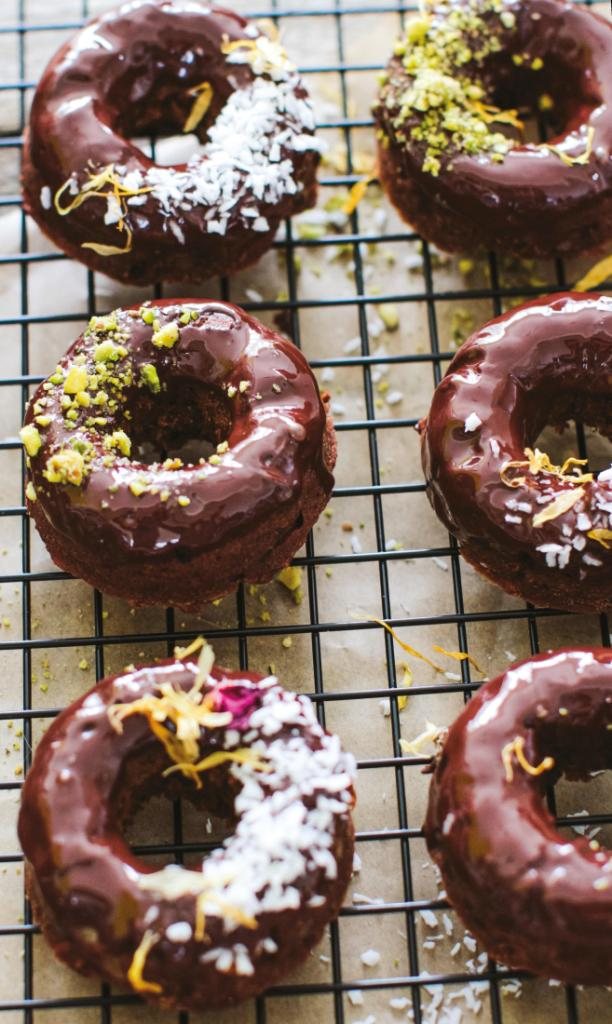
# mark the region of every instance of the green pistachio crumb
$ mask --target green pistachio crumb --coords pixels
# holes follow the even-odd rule
[[[26,498],[31,502],[36,502],[37,498],[36,490],[32,481],[28,481],[25,491]]]
[[[106,316],[95,316],[90,319],[88,326],[88,331],[95,334],[100,333],[110,333],[115,332],[118,328],[118,324],[116,315],[114,312]]]
[[[109,448],[115,448],[119,450],[122,455],[129,457],[131,453],[131,441],[128,435],[122,430],[116,430],[111,434],[106,436],[104,440],[105,446]]]
[[[165,489],[160,492],[160,500],[165,503],[169,500],[170,495],[170,491],[166,489]]]
[[[88,377],[87,370],[82,366],[73,365],[70,369],[64,381],[64,393],[74,395],[86,389],[88,385]]]
[[[134,496],[139,497],[147,491],[147,483],[144,481],[136,479],[138,480],[131,481],[129,485],[129,489]]]
[[[216,465],[220,464],[222,460],[221,459],[219,455],[213,454],[209,456],[208,461],[211,465]]]
[[[155,313],[153,309],[148,307],[141,307],[140,311],[140,316],[144,323],[149,325],[153,324],[155,317]]]
[[[239,393],[246,393],[251,386],[251,382],[247,380],[241,380],[239,383]]]
[[[179,339],[179,328],[177,323],[171,322],[156,330],[152,337],[152,342],[156,347],[160,347],[172,348]]]
[[[47,460],[46,467],[43,474],[50,483],[70,484],[74,486],[80,486],[86,473],[85,459],[81,453],[70,447],[58,451]]]
[[[140,376],[142,383],[150,389],[152,393],[159,393],[161,386],[157,370],[153,364],[147,363],[142,366],[140,372]]]
[[[180,324],[186,325],[191,322],[191,312],[187,310],[180,315],[179,320]]]
[[[123,346],[115,344],[112,340],[108,339],[96,345],[94,352],[94,360],[101,363],[112,362],[116,362],[123,358],[127,355],[127,351]]]
[[[517,20],[512,12],[502,10],[497,0],[482,0],[477,4],[456,5],[443,2],[432,11],[408,22],[405,37],[395,49],[395,60],[390,66],[388,80],[381,87],[378,108],[385,124],[382,142],[396,141],[401,147],[410,139],[423,147],[422,170],[436,177],[444,164],[448,165],[455,151],[469,155],[488,154],[491,160],[502,160],[513,144],[512,140],[489,127],[497,120],[516,125],[516,112],[502,111],[487,103],[487,91],[482,73],[486,59],[501,49],[503,28],[511,29]]]
[[[237,393],[237,388],[233,385],[229,385],[227,388],[227,394],[229,398],[233,398]]]
[[[28,456],[35,457],[38,453],[42,445],[42,438],[37,428],[33,424],[29,424],[20,429],[19,436]]]
[[[384,303],[377,307],[380,316],[385,326],[388,331],[395,331],[399,325],[399,315],[397,307],[391,303]]]
[[[190,505],[191,502],[188,496],[183,495],[179,495],[177,499],[177,503],[182,507],[186,507]]]
[[[227,439],[216,446],[216,452],[219,454],[223,454],[229,450],[229,444]]]

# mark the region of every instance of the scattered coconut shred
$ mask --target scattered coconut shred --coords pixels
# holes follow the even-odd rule
[[[144,228],[148,219],[161,213],[165,218],[164,229],[171,232],[180,244],[185,244],[184,225],[192,212],[205,210],[206,231],[210,234],[225,235],[231,225],[261,233],[271,229],[263,209],[299,192],[301,185],[295,180],[295,156],[310,150],[320,152],[325,146],[313,136],[315,120],[311,101],[298,95],[301,80],[280,44],[247,28],[247,38],[224,45],[227,64],[250,64],[255,77],[249,85],[232,93],[209,129],[206,141],[182,171],[154,165],[144,172],[139,168],[116,164],[97,172],[86,170],[73,174],[57,191],[54,198],[55,209],[61,215],[69,214],[87,199],[95,196],[107,199],[105,225],[117,224],[125,245],[123,249],[86,243],[89,248],[114,250],[106,255],[130,251],[134,224]],[[49,204],[49,187],[41,189],[41,204]],[[111,185],[111,192],[102,191],[100,185]]]

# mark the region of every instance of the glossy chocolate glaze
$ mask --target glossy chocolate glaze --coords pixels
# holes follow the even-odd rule
[[[35,424],[37,409],[50,419],[47,427],[38,427],[43,442],[38,454],[29,460],[29,477],[36,491],[36,500],[28,502],[35,519],[43,515],[55,531],[74,544],[135,567],[144,562],[157,564],[161,573],[166,559],[189,558],[250,532],[274,512],[300,495],[306,473],[313,473],[328,495],[334,482],[322,454],[327,418],[314,377],[299,349],[233,305],[197,300],[164,300],[144,306],[159,318],[159,325],[179,323],[180,337],[171,349],[152,344],[154,326],[144,322],[138,309],[116,311],[119,333],[87,333],[80,336],[61,361],[58,385],[41,384],[28,406],[25,424]],[[138,420],[140,430],[154,437],[158,432],[154,420],[164,417],[164,394],[169,385],[180,399],[193,403],[193,433],[217,444],[227,441],[228,450],[206,462],[167,468],[160,462],[148,466],[105,445],[117,428],[131,434]],[[90,375],[95,368],[93,356],[100,341],[120,337],[127,355],[112,365],[120,374],[132,373],[133,384],[119,391],[118,407],[109,413],[108,406],[94,410],[105,414],[105,424],[86,426],[94,406],[78,409],[78,418],[69,422],[63,411],[65,373],[83,357]],[[77,440],[91,445],[92,458],[81,485],[46,480],[48,459]],[[142,366],[155,367],[162,391],[153,395],[141,381]],[[184,327],[179,320],[185,307],[198,317]],[[131,488],[140,481],[147,485],[143,493],[135,494]]]
[[[401,95],[411,82],[398,57],[392,58],[388,67],[390,83],[383,88],[374,116],[385,140],[379,143],[380,175],[392,201],[422,235],[448,251],[469,250],[480,245],[528,256],[584,251],[612,239],[612,25],[586,7],[561,0],[531,0],[505,4],[503,9],[515,15],[517,24],[509,31],[494,27],[502,42],[502,52],[486,60],[483,76],[490,100],[509,106],[533,106],[540,93],[552,94],[563,130],[548,142],[578,156],[585,151],[587,136],[592,135],[588,161],[568,165],[556,153],[535,144],[515,145],[498,164],[485,155],[470,156],[450,150],[438,177],[422,171],[424,144],[399,138],[393,123],[401,108]],[[540,57],[545,67],[540,71],[527,70],[531,62]],[[520,70],[512,62],[512,54],[523,60]],[[419,123],[416,111],[407,126]],[[462,7],[462,0],[450,5]]]
[[[423,464],[431,503],[442,522],[456,536],[469,560],[494,578],[499,585],[539,603],[538,584],[549,589],[547,596],[561,608],[605,608],[612,598],[612,550],[588,534],[591,529],[609,530],[612,510],[612,475],[609,471],[583,485],[583,497],[567,511],[535,527],[532,519],[558,496],[578,485],[547,472],[532,474],[524,468],[504,469],[510,461],[525,461],[525,448],[532,448],[545,424],[560,426],[575,416],[612,437],[612,299],[603,295],[563,294],[540,299],[515,309],[486,324],[462,345],[435,393],[427,419],[421,423]],[[523,482],[513,488],[505,481],[524,476]]]
[[[518,664],[481,688],[450,728],[435,767],[424,829],[429,851],[440,868],[450,902],[488,952],[505,964],[571,983],[609,984],[612,979],[612,856],[596,842],[583,837],[570,841],[559,833],[544,801],[543,787],[563,775],[585,779],[592,771],[612,768],[612,651],[600,647],[546,653]],[[507,777],[501,750],[521,737],[527,762],[537,767],[546,756],[554,758],[554,767],[534,777],[526,772],[513,756],[511,781]]]
[[[162,987],[154,1000],[166,1005],[211,1008],[252,996],[302,959],[340,903],[349,878],[352,861],[352,829],[349,804],[335,819],[336,833],[330,837],[330,849],[338,859],[337,879],[331,881],[322,869],[306,865],[295,885],[299,892],[299,907],[258,913],[256,929],[242,925],[226,928],[223,914],[206,914],[206,940],[196,940],[195,895],[161,896],[138,884],[159,867],[134,856],[120,832],[133,804],[165,787],[169,796],[180,792],[214,814],[232,819],[232,805],[239,785],[224,765],[205,772],[202,791],[191,782],[174,775],[165,782],[160,773],[172,763],[141,713],[125,719],[121,733],[113,728],[107,710],[116,703],[130,703],[157,692],[163,683],[185,693],[193,687],[196,668],[194,662],[167,661],[151,667],[126,670],[123,674],[104,680],[55,718],[38,745],[33,763],[24,784],[18,830],[29,872],[30,892],[39,920],[58,957],[81,972],[97,974],[126,986],[126,976],[134,953],[146,931],[154,931],[159,938],[147,957],[143,976]],[[230,747],[245,747],[258,731],[251,723],[253,712],[261,711],[265,695],[281,690],[276,681],[248,672],[214,668],[205,687],[211,711],[233,713],[228,728],[201,728],[199,744],[202,757]],[[249,975],[231,970],[224,974],[202,958],[211,948],[230,949],[241,943],[256,970]],[[272,740],[302,735],[313,752],[321,750],[327,736],[313,721],[313,727],[278,724]],[[169,940],[167,929],[178,922],[194,931],[191,938]],[[343,762],[341,753],[337,770],[339,779]]]
[[[128,208],[128,222],[133,233],[132,251],[122,255],[99,255],[81,246],[92,241],[121,248],[127,237],[118,233],[117,223],[105,225],[106,199],[88,200],[66,217],[60,217],[51,202],[57,191],[76,173],[80,184],[87,180],[87,170],[97,171],[109,165],[143,173],[156,166],[129,138],[148,134],[182,131],[194,103],[193,90],[208,81],[214,90],[211,105],[195,131],[202,142],[231,94],[248,88],[257,77],[249,64],[229,63],[220,48],[224,43],[261,37],[262,33],[239,15],[192,0],[133,0],[89,23],[62,47],[44,72],[34,97],[25,147],[23,180],[26,209],[53,240],[72,256],[117,279],[139,283],[164,280],[199,279],[252,263],[270,245],[281,219],[314,203],[316,192],[315,172],[318,159],[316,149],[300,151],[283,145],[281,159],[291,163],[296,193],[282,195],[277,202],[259,202],[257,211],[270,222],[267,231],[247,230],[240,215],[246,202],[237,202],[224,233],[208,231],[206,202],[184,209],[172,219],[151,194],[140,197],[143,204]],[[290,79],[292,94],[297,100],[307,100],[307,91],[296,73]],[[45,206],[41,199],[41,189],[49,190]],[[311,127],[303,127],[304,135],[312,135]],[[178,174],[186,165],[175,165]]]

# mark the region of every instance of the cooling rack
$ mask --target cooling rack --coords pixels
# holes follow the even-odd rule
[[[148,294],[122,289],[68,261],[42,238],[21,212],[18,182],[20,147],[35,80],[47,58],[85,18],[113,6],[108,0],[3,0],[0,15],[0,198],[1,390],[0,415],[0,650],[3,665],[0,704],[2,842],[0,846],[0,1024],[78,1024],[168,1020],[196,1024],[201,1015],[152,1012],[133,997],[55,967],[24,902],[22,863],[14,832],[20,785],[40,731],[60,707],[97,679],[129,662],[160,656],[204,632],[226,664],[276,669],[283,682],[312,695],[322,722],[337,730],[359,759],[358,872],[346,905],[304,970],[254,1003],[214,1017],[228,1024],[311,1024],[382,1024],[403,1019],[422,1024],[512,1024],[522,1018],[541,1024],[583,1024],[612,1016],[612,997],[605,990],[580,991],[529,979],[487,959],[448,908],[425,851],[420,828],[428,785],[421,772],[429,758],[403,756],[398,740],[418,734],[428,717],[447,725],[481,679],[531,651],[570,642],[610,643],[608,619],[539,611],[503,595],[470,572],[428,509],[419,468],[415,426],[464,333],[521,298],[563,289],[577,277],[577,264],[514,265],[496,258],[447,260],[402,225],[374,187],[349,216],[341,212],[348,190],[371,169],[372,136],[369,109],[377,74],[411,5],[391,0],[271,0],[267,6],[233,2],[235,10],[275,22],[306,76],[316,101],[320,133],[329,143],[317,211],[287,225],[273,252],[249,273],[207,285],[206,293],[238,302],[268,322],[279,324],[309,356],[322,385],[331,389],[341,455],[333,501],[294,563],[301,571],[301,593],[280,586],[246,589],[195,617],[159,610],[133,612],[54,569],[25,516],[19,430],[23,403],[92,314]],[[130,838],[143,856],[189,860],[215,844],[189,809],[177,804],[156,811]],[[601,778],[580,790],[558,786],[549,798],[562,826],[607,835],[606,788]],[[449,660],[441,674],[405,656],[373,618],[386,620],[406,642],[429,653],[433,644],[474,657],[482,672],[467,660]],[[595,461],[603,459],[602,442],[579,425],[564,443]]]

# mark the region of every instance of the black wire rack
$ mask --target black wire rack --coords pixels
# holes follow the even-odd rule
[[[388,430],[408,438],[418,418],[379,411],[374,369],[428,368],[433,387],[453,353],[439,330],[439,308],[444,302],[485,302],[493,316],[515,299],[566,288],[569,279],[560,260],[550,266],[547,280],[508,280],[494,255],[487,258],[488,279],[476,286],[439,284],[436,253],[423,243],[420,282],[405,290],[373,295],[367,286],[367,250],[380,244],[414,248],[420,241],[408,228],[364,230],[359,206],[342,232],[305,238],[290,222],[276,248],[283,256],[283,294],[272,301],[256,298],[242,305],[265,318],[281,317],[286,331],[309,355],[309,339],[300,322],[305,310],[342,310],[358,328],[357,351],[338,350],[310,361],[317,372],[347,370],[360,375],[363,416],[337,420],[340,449],[348,434],[362,438],[369,483],[337,485],[333,502],[367,501],[373,546],[324,552],[313,534],[295,564],[303,569],[305,598],[298,615],[289,610],[281,623],[249,616],[249,594],[242,588],[235,599],[233,624],[207,623],[206,637],[216,643],[235,642],[237,661],[246,668],[254,647],[278,651],[279,638],[302,643],[312,663],[312,696],[323,724],[333,708],[370,709],[381,699],[389,700],[389,755],[359,758],[360,779],[373,772],[393,792],[394,827],[372,820],[358,831],[358,849],[393,846],[397,853],[397,898],[345,906],[329,933],[326,977],[288,982],[260,998],[236,1020],[275,1024],[288,1016],[346,1024],[368,1017],[368,995],[405,995],[415,1024],[437,1020],[428,1005],[432,990],[449,990],[476,980],[487,983],[480,1019],[499,1024],[517,1019],[503,998],[502,983],[519,975],[488,960],[476,977],[458,965],[453,972],[424,971],[419,911],[444,912],[445,899],[425,895],[416,880],[423,857],[421,818],[413,808],[412,785],[427,758],[403,756],[399,741],[403,728],[400,697],[426,710],[431,699],[467,698],[480,681],[467,660],[459,662],[456,678],[424,682],[416,667],[413,685],[404,685],[392,637],[384,633],[385,666],[377,686],[363,686],[357,676],[341,687],[330,685],[323,639],[337,633],[350,644],[357,634],[381,640],[380,626],[366,618],[321,615],[321,576],[337,568],[376,581],[377,615],[401,631],[407,641],[418,630],[450,629],[459,651],[468,653],[473,629],[500,623],[531,652],[539,650],[543,628],[560,642],[576,628],[567,616],[500,599],[480,610],[465,599],[465,571],[452,538],[443,538],[437,546],[402,546],[388,542],[388,500],[405,502],[407,517],[425,489],[421,481],[385,482],[381,438]],[[77,648],[90,656],[98,680],[125,648],[172,649],[201,633],[169,610],[150,628],[109,629],[105,598],[95,592],[76,632],[35,628],[33,591],[40,583],[56,583],[55,600],[61,601],[70,578],[54,569],[32,569],[33,536],[23,507],[23,472],[0,511],[0,526],[19,523],[20,561],[11,559],[11,571],[0,573],[1,592],[19,591],[19,636],[0,639],[7,695],[0,706],[0,726],[13,731],[20,762],[12,761],[0,784],[0,798],[16,798],[40,727],[59,710],[38,683],[37,666],[46,652]],[[334,48],[336,59],[304,67],[305,75],[333,75],[339,91],[339,114],[320,122],[321,133],[338,132],[346,150],[346,170],[331,176],[325,167],[321,176],[322,195],[353,185],[361,177],[355,161],[355,134],[371,128],[371,119],[354,115],[350,92],[356,76],[369,74],[372,86],[381,62],[357,63],[347,55],[346,26],[355,34],[368,16],[395,17],[388,42],[413,7],[394,0],[270,0],[268,8],[245,11],[253,17],[272,19],[282,31],[294,19],[315,20]],[[4,407],[14,404],[17,418],[0,444],[0,463],[11,478],[19,471],[19,413],[41,376],[31,372],[32,332],[64,324],[65,349],[76,333],[74,324],[101,310],[94,275],[88,272],[81,311],[45,313],[38,296],[32,313],[32,272],[37,265],[63,260],[68,275],[74,266],[53,250],[30,251],[27,220],[21,211],[18,251],[0,255],[0,269],[18,282],[19,308],[1,317],[3,363],[10,371],[0,379]],[[114,1022],[127,1006],[136,1020],[139,1000],[103,985],[84,994],[39,995],[36,988],[38,930],[25,900],[22,920],[0,924],[0,949],[14,994],[0,1001],[0,1022]],[[18,159],[34,84],[27,58],[28,42],[35,33],[51,33],[57,45],[88,16],[112,5],[74,0],[75,13],[63,20],[50,4],[47,17],[28,22],[30,0],[2,1],[0,35],[16,42],[16,76],[0,82],[0,104],[16,104],[15,128],[0,135],[0,156]],[[357,922],[375,934],[391,919],[403,929],[404,959],[397,973],[369,972],[366,977],[348,973],[342,949]],[[449,601],[434,614],[398,615],[390,579],[396,565],[410,559],[416,582],[437,558],[449,566]],[[398,303],[406,319],[417,306],[423,311],[427,337],[422,351],[388,355],[377,352],[367,314],[382,303]],[[327,294],[322,284],[320,297],[300,297],[298,258],[325,248],[350,255],[352,272],[351,294]],[[212,843],[186,837],[182,807],[173,805],[171,837],[138,848],[143,855],[165,854],[181,859],[207,851]],[[580,993],[567,987],[551,1012],[539,1012],[538,1020],[584,1024],[593,1018]],[[580,621],[580,637],[587,642],[610,644],[610,626],[604,616]],[[4,215],[20,209],[17,176],[7,175],[0,203]],[[16,852],[0,853],[0,871],[20,870],[21,856]],[[581,825],[600,827],[612,823],[612,815],[593,813],[581,818]],[[376,1009],[375,1021],[407,1020],[406,1013]],[[598,1005],[598,1020],[612,1019],[611,996]],[[359,989],[364,997],[364,1008],[354,1008],[346,993]],[[587,454],[588,438],[579,426],[576,441],[581,455]],[[196,1015],[168,1013],[164,1018],[195,1024]],[[233,298],[231,280],[218,285],[220,297]],[[19,361],[6,360],[18,337]],[[506,659],[501,652],[495,666],[501,670]],[[309,997],[318,1009],[303,1010]],[[569,826],[573,820],[566,814],[559,824]]]

